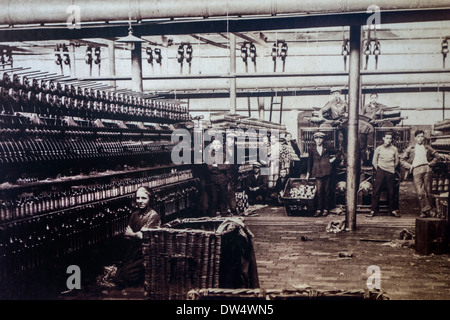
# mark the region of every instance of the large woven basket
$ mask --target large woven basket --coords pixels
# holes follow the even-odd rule
[[[227,277],[223,270],[226,263],[231,260],[240,261],[241,257],[235,255],[230,258],[230,251],[225,249],[229,244],[239,240],[242,236],[243,221],[235,218],[196,218],[176,220],[159,228],[143,230],[143,250],[145,270],[145,297],[152,300],[184,300],[189,290],[197,288],[204,288],[233,287],[227,281]]]
[[[390,299],[387,294],[377,289],[371,290],[315,290],[311,288],[305,289],[234,289],[212,288],[206,289],[198,289],[189,291],[187,297],[188,300],[388,300]]]

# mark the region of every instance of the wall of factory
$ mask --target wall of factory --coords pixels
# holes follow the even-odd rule
[[[348,28],[318,28],[304,31],[295,36],[299,42],[290,44],[284,70],[288,72],[344,72],[344,59],[341,53],[342,41],[323,40],[319,34],[329,32],[348,37]],[[150,64],[145,60],[147,56],[143,51],[143,76],[190,74],[195,75],[224,74],[230,73],[229,49],[216,47],[205,44],[193,38],[191,43],[193,47],[193,58],[190,70],[185,62],[182,71],[176,57],[178,45],[160,47],[163,57],[161,65],[154,62]],[[441,52],[441,39],[437,37],[420,41],[403,38],[381,42],[381,54],[378,60],[378,70],[425,69],[443,69],[443,58]],[[403,125],[432,124],[449,116],[449,111],[443,112],[443,92],[433,92],[431,93],[383,93],[379,95],[379,101],[389,106],[399,106],[402,110],[402,116],[408,117],[404,121]],[[154,91],[163,96],[169,89],[180,88],[202,89],[205,87],[222,91],[229,88],[229,79],[183,79],[179,80],[144,80],[144,91]],[[237,37],[237,54],[236,73],[274,72],[283,73],[282,62],[278,57],[275,68],[271,55],[272,41],[265,44],[255,43],[257,50],[256,64],[248,60],[247,68],[240,56],[240,47],[244,40]],[[323,106],[328,99],[328,95],[317,95],[313,96],[284,97],[282,121],[296,137],[297,113],[302,110]],[[100,65],[93,64],[91,74],[88,66],[84,61],[86,46],[75,48],[76,68],[71,70],[68,65],[63,65],[63,74],[80,77],[99,76],[109,76],[108,49],[103,47],[101,53],[102,61]],[[19,56],[14,57],[15,65],[61,74],[61,68],[54,63],[54,54],[43,55]],[[229,99],[190,99],[189,105],[193,115],[202,114],[208,119],[209,111],[229,110]],[[116,76],[130,76],[130,51],[116,49]],[[275,92],[285,90],[285,85],[280,85],[277,80],[265,79],[261,89],[270,89]],[[248,115],[248,98],[237,98],[237,109],[239,114]],[[375,59],[371,54],[367,64],[364,55],[362,61],[362,70],[375,70]],[[256,98],[250,98],[250,104],[253,117],[258,117],[258,107]],[[434,26],[445,28],[448,24],[436,22],[423,25],[426,30]],[[279,122],[279,105],[275,105],[271,120]],[[118,87],[131,89],[131,81],[117,81]],[[269,120],[270,98],[266,98],[265,120]],[[418,37],[417,24],[411,24],[411,36]],[[319,87],[325,89],[333,85],[333,79],[329,78],[324,81],[330,84]],[[396,29],[396,25],[381,25],[386,29]],[[403,32],[408,29],[408,25],[402,25]],[[176,43],[179,39],[175,36],[170,38]],[[448,93],[446,95],[447,106],[449,100]],[[368,101],[368,97],[363,97],[362,101]],[[404,85],[410,84],[407,80]],[[450,64],[447,60],[447,68]]]

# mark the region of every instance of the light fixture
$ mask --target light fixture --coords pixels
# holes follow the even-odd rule
[[[92,48],[93,47],[89,46],[88,47],[86,50],[85,60],[86,64],[91,65],[93,60],[92,53]]]
[[[56,65],[61,65],[62,61],[62,58],[60,52],[60,48],[58,45],[57,48],[55,50],[55,61]]]
[[[129,31],[128,36],[117,39],[116,42],[125,43],[126,47],[126,49],[130,50],[134,50],[135,48],[135,43],[139,43],[146,42],[146,41],[140,38],[133,35],[133,31],[131,26],[130,24],[128,31]]]
[[[349,55],[349,50],[350,52],[349,45],[349,39],[344,39],[344,42],[343,42],[341,54],[345,57]]]
[[[177,57],[176,55],[177,60],[180,64],[180,71],[182,74],[183,70],[183,62],[185,59],[188,64],[189,69],[189,73],[191,73],[191,64],[193,57],[193,49],[190,43],[188,42],[182,42],[179,46],[177,52]]]
[[[285,40],[277,40],[274,44],[272,48],[271,56],[274,63],[274,73],[276,70],[276,62],[278,56],[282,61],[282,69],[283,73],[285,70],[285,66],[287,55],[288,50],[288,46]]]
[[[278,55],[277,53],[278,49],[277,45],[275,42],[272,48],[271,57],[272,55],[272,60],[275,61]]]
[[[6,63],[11,65],[12,66],[13,61],[13,57],[12,52],[9,48],[6,52],[7,60],[6,58]]]
[[[248,62],[247,61],[248,55],[247,46],[247,42],[244,42],[242,46],[241,47],[241,58],[242,58],[244,63]]]
[[[147,61],[149,64],[153,64],[153,52],[151,48],[149,46],[146,50],[146,54],[148,55]]]
[[[282,60],[285,61],[285,60],[287,56],[288,47],[287,43],[283,41],[282,43],[280,55]]]
[[[189,63],[191,63],[193,56],[193,49],[191,45],[192,44],[188,44],[186,47],[185,52],[186,52],[185,57],[186,57],[186,61]]]
[[[377,56],[381,54],[381,50],[380,47],[381,47],[380,43],[378,39],[375,39],[372,53],[377,57]]]
[[[161,65],[162,61],[162,57],[161,50],[160,48],[156,48],[154,49],[155,57],[155,61],[159,64]]]
[[[283,62],[284,62],[287,56],[288,46],[285,40],[278,40],[273,44],[271,55],[274,62],[275,62],[276,58],[279,57],[280,57]]]
[[[365,57],[365,65],[364,69],[367,70],[368,66],[369,58],[372,52],[370,39],[366,39],[368,40],[365,40],[363,53]]]
[[[252,61],[252,62],[256,62],[256,56],[257,56],[256,52],[256,48],[254,44],[252,42],[250,45],[250,57]]]
[[[364,49],[364,55],[368,56],[372,53],[371,44],[370,40],[366,40],[365,42]]]
[[[5,51],[3,50],[1,50],[0,58],[0,62],[1,64],[5,64],[6,62],[5,55]]]
[[[98,45],[95,49],[95,55],[96,57],[94,61],[95,64],[100,64],[101,62],[101,49]]]
[[[192,45],[188,42],[182,42],[178,48],[177,55],[177,61],[181,64],[182,64],[184,59],[186,60],[186,62],[190,64],[192,62],[193,56],[193,50]]]
[[[62,50],[64,54],[64,64],[69,65],[70,65],[70,59],[68,47],[64,44],[62,48],[64,50]]]
[[[443,66],[445,69],[445,65],[447,54],[449,53],[448,42],[447,43],[447,38],[445,38],[442,42],[442,47],[441,52],[443,55]]]
[[[444,56],[445,58],[449,52],[448,44],[447,39],[444,39],[442,42],[442,48],[441,52]]]
[[[184,59],[184,50],[183,45],[181,45],[178,47],[177,60],[180,63],[182,63]]]
[[[344,60],[344,70],[348,69],[347,68],[347,58],[350,52],[350,46],[349,39],[345,39],[344,37],[342,48],[341,55],[343,56]]]

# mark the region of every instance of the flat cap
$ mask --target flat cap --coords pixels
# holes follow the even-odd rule
[[[342,89],[338,87],[333,87],[330,89],[330,93],[338,92],[341,93],[342,91]]]
[[[326,134],[325,136],[325,133],[321,132],[317,132],[315,133],[314,133],[313,137],[315,138],[319,137],[321,138],[325,138]]]
[[[261,164],[258,162],[254,162],[253,165],[253,167],[261,167]]]

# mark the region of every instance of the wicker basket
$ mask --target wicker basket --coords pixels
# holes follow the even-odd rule
[[[285,289],[235,289],[207,288],[188,291],[187,300],[389,300],[389,297],[381,291],[377,290],[325,290],[303,289],[295,289],[291,290]]]
[[[241,261],[241,257],[235,252],[230,255],[230,243],[243,243],[242,239],[245,234],[251,235],[245,228],[242,219],[232,218],[196,218],[190,219],[176,220],[157,229],[148,229],[143,231],[143,250],[145,270],[145,297],[152,300],[184,300],[188,291],[197,288],[233,287],[228,276],[230,271],[227,265],[232,261]],[[248,238],[251,246],[251,237]]]

